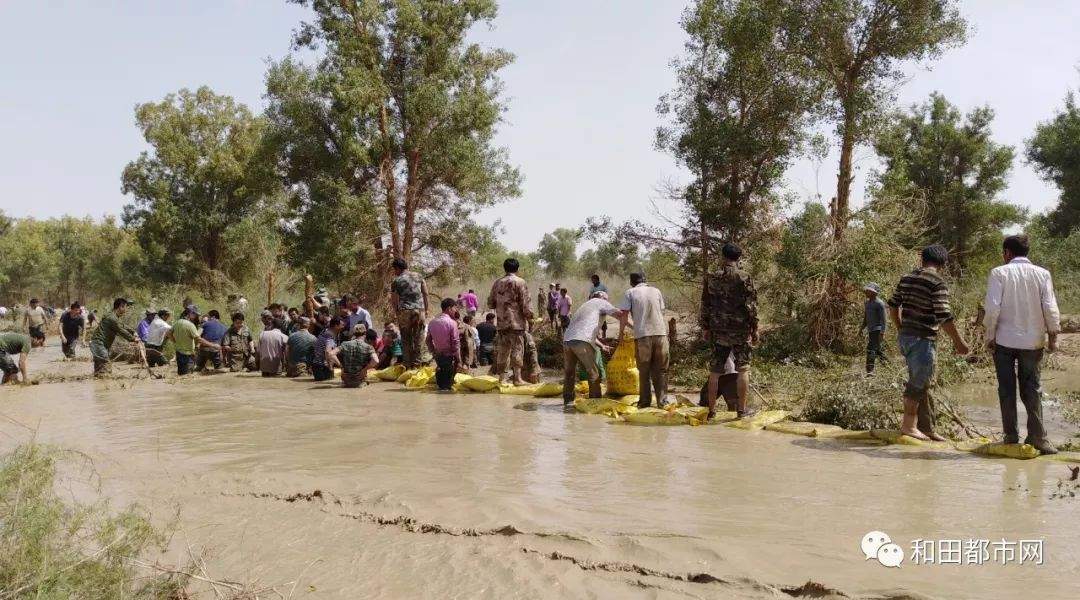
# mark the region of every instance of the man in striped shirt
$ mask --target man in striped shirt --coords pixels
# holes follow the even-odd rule
[[[899,333],[898,346],[908,366],[908,380],[903,394],[904,412],[901,428],[903,434],[922,440],[945,440],[933,431],[933,417],[930,413],[928,390],[934,375],[937,333],[941,328],[949,335],[958,354],[967,355],[969,349],[956,328],[950,308],[948,287],[939,271],[947,264],[948,252],[941,244],[925,247],[921,254],[921,267],[902,277],[888,305],[891,318]]]

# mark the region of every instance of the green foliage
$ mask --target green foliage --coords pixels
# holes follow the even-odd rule
[[[1058,237],[1065,237],[1080,227],[1080,110],[1074,93],[1070,91],[1065,98],[1065,107],[1050,120],[1039,124],[1032,138],[1027,141],[1026,156],[1029,162],[1043,178],[1054,183],[1061,190],[1058,206],[1049,214],[1048,231]]]
[[[698,0],[685,13],[681,24],[688,35],[686,55],[675,63],[679,83],[674,91],[662,97],[657,112],[671,122],[657,129],[656,146],[669,152],[693,173],[696,180],[680,194],[690,219],[700,231],[699,246],[716,244],[708,239],[743,241],[771,222],[779,202],[774,190],[803,141],[806,118],[811,105],[811,83],[796,56],[786,51],[783,41],[782,13],[774,3],[751,0]]]
[[[611,237],[598,241],[595,248],[586,249],[578,259],[578,273],[584,277],[590,277],[594,274],[625,275],[632,271],[641,267],[643,262],[639,245],[617,237]]]
[[[582,237],[582,233],[579,229],[560,228],[544,235],[535,254],[535,258],[552,277],[559,278],[571,273],[577,266],[576,248]]]
[[[784,21],[791,51],[803,57],[806,67],[824,91],[824,100],[816,108],[826,120],[835,124],[840,147],[837,189],[831,212],[836,237],[841,237],[848,223],[853,151],[855,146],[866,141],[878,119],[893,101],[897,82],[904,76],[903,67],[911,62],[933,59],[948,47],[960,44],[965,38],[966,23],[959,13],[956,0],[796,0],[789,2],[779,2],[785,12]]]
[[[925,230],[923,243],[943,243],[950,251],[950,271],[958,276],[970,268],[980,273],[1000,255],[1001,232],[1003,228],[1021,223],[1023,210],[996,197],[1006,187],[1013,156],[1012,148],[993,143],[990,128],[994,113],[987,107],[976,108],[965,117],[941,95],[934,93],[927,103],[912,108],[911,112],[895,114],[874,140],[875,149],[885,164],[885,170],[877,175],[876,197],[910,198],[925,203]]]
[[[206,270],[219,272],[224,265],[226,252],[243,255],[243,249],[227,245],[230,229],[253,219],[269,208],[265,199],[277,186],[269,167],[258,154],[265,124],[246,107],[229,97],[216,94],[205,86],[193,92],[184,88],[160,102],[136,106],[136,121],[152,151],[145,151],[124,169],[122,191],[135,199],[124,210],[124,223],[135,231],[148,260],[149,275],[156,281],[188,282]],[[223,272],[227,276],[236,278],[240,273]]]
[[[132,561],[165,551],[166,536],[154,528],[138,507],[133,506],[113,515],[105,504],[82,505],[64,501],[56,494],[56,472],[62,453],[50,447],[31,444],[18,447],[0,462],[0,540],[0,589],[15,598],[156,599],[165,600],[183,597],[186,576],[167,573],[144,573],[135,567]]]
[[[1053,214],[1034,219],[1027,229],[1031,246],[1030,258],[1034,262],[1050,270],[1053,277],[1055,292],[1062,312],[1071,314],[1080,313],[1080,228],[1073,230],[1068,236],[1060,237],[1053,235],[1054,225]]]
[[[296,48],[317,50],[322,57],[316,66],[306,66],[291,58],[272,64],[267,77],[268,118],[272,125],[266,149],[277,156],[291,190],[290,221],[286,229],[291,257],[306,269],[336,281],[351,273],[362,277],[381,270],[391,255],[400,256],[429,272],[446,268],[455,256],[468,251],[471,243],[484,234],[468,222],[473,211],[519,195],[520,174],[507,163],[505,150],[494,145],[494,135],[504,109],[498,72],[513,60],[509,52],[485,49],[466,40],[475,24],[491,23],[496,13],[495,1],[443,2],[400,0],[394,2],[291,0],[314,11],[314,20],[302,25],[294,38]]]

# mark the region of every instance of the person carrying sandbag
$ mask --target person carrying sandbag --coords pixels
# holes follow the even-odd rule
[[[595,292],[590,299],[580,306],[570,319],[563,334],[564,358],[563,400],[566,407],[574,403],[578,363],[586,370],[589,385],[589,398],[598,398],[602,396],[600,371],[597,362],[597,332],[602,318],[612,315],[622,318],[623,312],[616,308],[608,301],[606,292]]]
[[[629,274],[631,288],[627,290],[622,301],[618,307],[624,313],[620,325],[620,339],[622,339],[627,324],[626,315],[633,321],[633,335],[635,342],[637,367],[639,371],[639,408],[646,408],[651,405],[653,391],[657,398],[657,406],[663,407],[667,394],[666,372],[669,360],[669,350],[668,329],[663,313],[665,306],[663,297],[660,290],[645,283],[645,275],[641,271]]]

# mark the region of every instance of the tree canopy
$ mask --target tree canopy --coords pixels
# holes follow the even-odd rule
[[[1060,237],[1068,236],[1080,226],[1080,108],[1077,104],[1075,94],[1071,91],[1066,95],[1064,108],[1050,120],[1039,124],[1032,138],[1027,141],[1026,158],[1043,178],[1054,183],[1061,191],[1058,204],[1049,215],[1048,228],[1053,235]]]

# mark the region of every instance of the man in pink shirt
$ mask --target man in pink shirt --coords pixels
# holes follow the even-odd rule
[[[428,324],[426,343],[429,350],[433,354],[436,364],[436,382],[440,390],[449,391],[453,385],[455,374],[463,368],[458,325],[457,321],[458,311],[456,300],[448,297],[442,300],[441,307],[443,312]]]
[[[468,292],[463,295],[463,300],[466,310],[468,316],[475,317],[479,305],[478,298],[473,289],[469,289]]]

